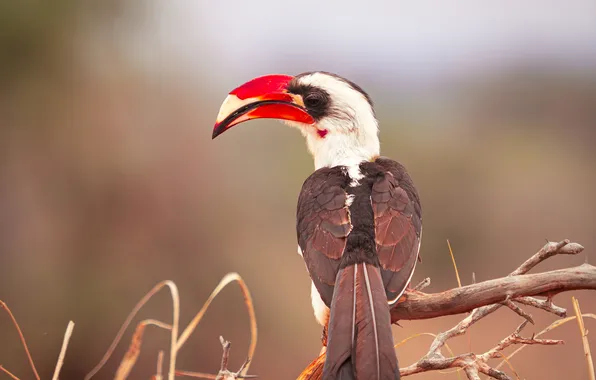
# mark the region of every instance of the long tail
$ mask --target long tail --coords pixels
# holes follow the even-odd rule
[[[360,263],[344,267],[338,272],[331,306],[328,330],[327,355],[322,376],[324,380],[338,379],[379,380],[400,380],[399,369],[394,347],[392,334],[389,308],[379,268],[369,264]]]

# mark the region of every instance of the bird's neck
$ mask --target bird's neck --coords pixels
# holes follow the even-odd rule
[[[363,161],[370,161],[379,156],[379,141],[376,133],[372,136],[366,137],[342,134],[334,134],[330,133],[322,138],[317,134],[307,135],[307,144],[314,158],[315,169],[326,167],[345,166],[349,168],[356,167]]]

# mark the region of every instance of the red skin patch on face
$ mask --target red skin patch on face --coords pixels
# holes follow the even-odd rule
[[[319,136],[320,137],[324,139],[328,132],[329,131],[325,129],[323,130],[319,130],[318,128],[317,132]]]

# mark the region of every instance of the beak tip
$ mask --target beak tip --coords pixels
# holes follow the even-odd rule
[[[219,123],[215,125],[214,128],[212,135],[212,140],[219,136],[225,129],[226,128],[221,128],[221,123],[220,125]]]

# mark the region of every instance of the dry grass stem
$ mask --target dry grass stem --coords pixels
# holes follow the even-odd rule
[[[15,327],[20,338],[22,344],[33,372],[36,379],[41,380],[35,366],[31,355],[27,345],[26,341],[18,323],[15,318],[10,309],[4,301],[0,301],[0,308],[5,309],[11,319],[13,324]],[[5,372],[9,373],[8,371],[4,369]]]
[[[572,301],[578,324],[582,339],[583,347],[586,359],[588,370],[590,380],[596,380],[596,374],[595,376],[594,366],[591,354],[590,347],[587,336],[588,336],[588,332],[585,328],[583,319],[580,307],[579,302],[575,297],[572,297]]]
[[[123,380],[127,378],[132,370],[140,354],[143,337],[146,326],[154,326],[162,328],[162,329],[171,330],[172,326],[157,320],[148,319],[140,322],[137,326],[131,339],[131,343],[119,366],[115,376],[115,380]]]
[[[458,270],[452,249],[451,245],[449,240],[447,238],[447,242],[450,254],[454,268],[458,285],[458,287],[461,287],[462,286]]]
[[[55,368],[52,380],[58,380],[59,376],[64,360],[69,341],[72,335],[74,327],[74,321],[69,321],[64,337],[63,342]]]
[[[163,370],[163,365],[164,351],[160,350],[158,353],[156,369],[156,375],[154,376],[154,380],[162,380],[163,378],[163,374],[162,376]]]
[[[222,279],[200,310],[182,333],[178,336],[179,327],[180,301],[176,285],[170,281],[161,281],[141,299],[127,317],[110,346],[98,365],[86,376],[85,380],[92,378],[105,364],[110,358],[123,335],[130,325],[133,319],[144,305],[158,292],[166,286],[170,289],[173,305],[173,321],[171,325],[157,320],[149,319],[140,322],[136,328],[127,351],[122,360],[116,374],[115,379],[120,380],[126,379],[130,374],[141,352],[141,348],[145,327],[151,325],[166,329],[171,331],[170,354],[168,369],[168,380],[174,380],[175,376],[192,376],[201,378],[214,379],[215,375],[180,370],[176,370],[176,358],[178,352],[196,328],[214,299],[230,282],[237,282],[241,288],[250,319],[251,341],[249,347],[249,359],[253,356],[256,348],[257,334],[256,318],[251,295],[245,282],[237,273],[229,273]],[[162,373],[164,352],[160,351],[158,358],[157,371],[152,379],[162,380]],[[235,378],[247,378],[246,373],[251,360],[247,360],[238,373],[234,374]]]
[[[170,380],[174,380],[174,373],[177,350],[176,345],[176,341],[178,332],[180,305],[178,290],[175,284],[171,281],[162,281],[155,286],[138,302],[129,314],[121,327],[112,343],[98,364],[86,375],[85,380],[91,379],[105,364],[109,359],[120,341],[124,333],[138,312],[154,295],[162,289],[167,286],[170,290],[173,303],[173,321],[171,329],[170,369],[169,367],[168,378]]]
[[[176,372],[176,376],[189,377],[204,379],[216,380],[217,379],[217,375],[210,374],[206,373],[196,372],[191,371],[177,370]]]
[[[13,374],[1,365],[0,366],[0,371],[4,372],[5,373],[14,380],[21,380]]]
[[[251,340],[248,351],[248,357],[250,360],[253,356],[256,348],[257,338],[257,332],[256,317],[253,302],[248,287],[239,274],[235,273],[229,273],[219,283],[202,307],[179,337],[176,347],[177,350],[181,348],[196,328],[213,300],[227,285],[234,281],[238,283],[242,291],[249,316],[250,324]],[[246,375],[250,365],[248,363],[245,368],[242,368],[241,375]]]

